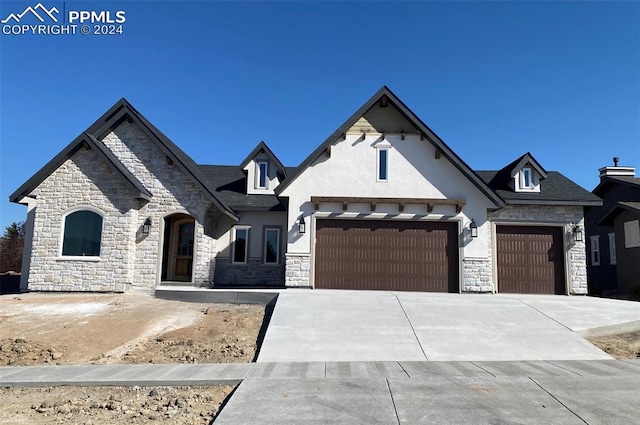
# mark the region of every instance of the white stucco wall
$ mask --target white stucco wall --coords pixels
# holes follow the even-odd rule
[[[465,229],[473,218],[479,228],[479,238],[470,239],[466,231],[461,236],[461,259],[470,258],[490,259],[490,233],[486,210],[494,205],[445,157],[435,158],[435,148],[428,140],[421,140],[418,135],[406,135],[403,141],[400,134],[386,134],[384,143],[389,145],[388,180],[384,182],[377,181],[377,145],[383,142],[381,135],[373,134],[347,133],[346,140],[339,139],[332,147],[330,157],[322,155],[280,194],[289,198],[288,233],[287,255],[297,260],[308,257],[312,252],[314,218],[333,214],[342,217],[413,220],[451,220],[461,222]],[[318,212],[310,202],[312,196],[400,198],[462,199],[467,202],[459,214],[453,205],[435,205],[432,212],[428,213],[426,205],[406,205],[403,212],[399,212],[397,204],[378,204],[374,213],[370,212],[368,204],[350,204],[345,213],[341,204],[321,203]],[[298,234],[298,219],[303,214],[309,230],[304,235]],[[289,285],[295,285],[293,277]]]

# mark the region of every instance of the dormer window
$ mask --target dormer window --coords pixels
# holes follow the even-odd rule
[[[540,177],[537,173],[532,166],[527,166],[522,168],[515,176],[515,192],[540,192]]]
[[[256,166],[255,187],[259,189],[268,189],[268,165],[269,165],[268,161],[258,161]]]
[[[523,168],[522,171],[521,187],[524,189],[532,189],[534,188],[532,171],[531,168]]]

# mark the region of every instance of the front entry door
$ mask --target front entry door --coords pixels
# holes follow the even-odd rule
[[[194,219],[184,219],[176,221],[172,224],[168,265],[168,280],[177,281],[191,281],[192,277],[194,237]]]

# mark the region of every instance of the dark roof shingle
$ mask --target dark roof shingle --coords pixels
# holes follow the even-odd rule
[[[540,182],[540,193],[524,192],[514,192],[508,185],[508,180],[503,180],[500,176],[499,171],[475,171],[507,204],[529,204],[580,205],[599,206],[603,203],[600,198],[578,185],[560,173],[555,171],[551,171],[547,172],[547,178]]]
[[[199,165],[198,168],[222,200],[233,209],[237,211],[255,210],[262,211],[285,211],[285,207],[275,195],[270,194],[266,195],[246,194],[246,175],[240,167],[227,165]],[[287,167],[286,171],[290,173],[293,169]]]

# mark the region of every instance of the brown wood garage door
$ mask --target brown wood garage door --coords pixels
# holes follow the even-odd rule
[[[498,291],[504,293],[565,294],[563,239],[562,227],[510,226],[497,226],[496,239],[497,245]]]
[[[458,258],[457,223],[435,222],[415,222],[352,220],[316,220],[315,272],[315,288],[450,292],[458,292]]]

